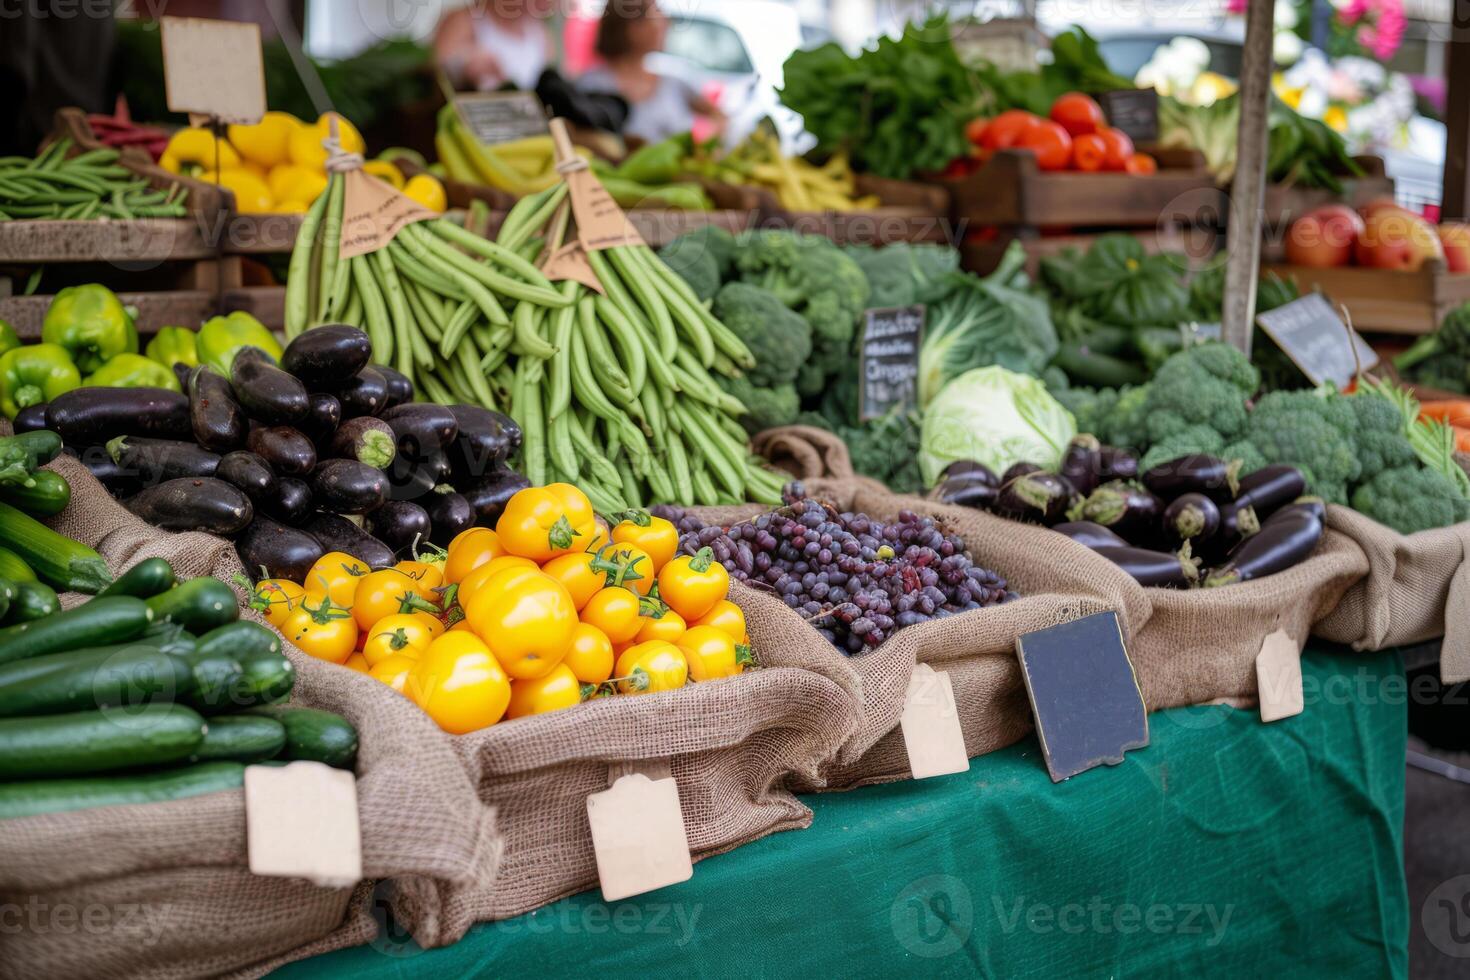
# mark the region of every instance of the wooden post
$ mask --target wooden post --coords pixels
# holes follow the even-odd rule
[[[1442,220],[1463,220],[1470,216],[1470,114],[1463,109],[1470,101],[1470,0],[1458,0],[1453,5],[1451,33],[1448,45],[1446,105],[1451,108],[1446,114],[1446,156],[1443,175]],[[1461,107],[1457,112],[1453,107]]]
[[[1222,339],[1250,355],[1261,245],[1262,207],[1265,189],[1265,168],[1269,138],[1267,123],[1271,79],[1275,0],[1249,0],[1246,13],[1247,21],[1241,73],[1237,161],[1231,197],[1228,223],[1226,283],[1222,324]]]

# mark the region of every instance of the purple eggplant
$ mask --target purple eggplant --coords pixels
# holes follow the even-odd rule
[[[230,381],[236,400],[250,418],[265,425],[291,425],[306,417],[310,409],[309,394],[302,382],[276,365],[267,353],[258,348],[246,346],[237,351],[231,367]]]
[[[1024,475],[1043,471],[1043,467],[1026,461],[1021,461],[1013,464],[1005,470],[1000,479],[1001,486],[1007,485]]]
[[[223,453],[240,448],[245,441],[250,426],[244,410],[236,400],[230,381],[212,368],[203,365],[192,373],[188,388],[190,403],[190,416],[193,438],[203,448]]]
[[[1144,487],[1129,481],[1115,480],[1100,486],[1069,514],[1070,519],[1090,521],[1103,525],[1130,541],[1147,540],[1154,534],[1165,506],[1160,499]]]
[[[1207,454],[1191,454],[1157,465],[1143,474],[1142,482],[1152,492],[1162,498],[1171,500],[1188,493],[1201,493],[1220,504],[1235,499],[1239,487],[1238,476],[1240,464],[1238,460],[1228,462]]]
[[[431,528],[430,516],[423,506],[409,501],[390,500],[365,518],[364,529],[399,554],[407,553],[417,545],[428,542]]]
[[[247,449],[265,461],[278,476],[300,477],[309,474],[316,465],[317,451],[311,440],[291,426],[252,427],[247,440]]]
[[[1258,518],[1267,518],[1276,510],[1295,500],[1306,492],[1306,481],[1300,470],[1295,467],[1284,464],[1274,464],[1262,468],[1240,478],[1236,502],[1253,508]]]
[[[1059,470],[1060,474],[1068,479],[1080,495],[1086,496],[1095,489],[1100,481],[1101,465],[1101,445],[1095,437],[1089,434],[1080,434],[1072,439],[1063,454]]]
[[[365,332],[353,326],[333,324],[319,326],[299,335],[287,345],[280,359],[280,367],[297,378],[313,391],[333,387],[341,378],[355,375],[367,365],[373,353],[372,343]]]
[[[285,526],[257,512],[250,525],[237,540],[236,549],[243,565],[253,572],[263,569],[263,576],[285,578],[295,582],[303,581],[312,567],[326,551],[315,537],[302,530]]]
[[[1099,451],[1100,481],[1125,480],[1133,480],[1139,475],[1138,456],[1128,449],[1108,446],[1103,446]]]
[[[1199,541],[1206,540],[1213,536],[1219,528],[1221,519],[1219,507],[1213,500],[1201,493],[1186,493],[1169,504],[1163,514],[1163,528],[1166,536],[1172,540],[1183,541]]]
[[[356,523],[338,514],[318,511],[307,520],[303,529],[316,538],[327,551],[339,551],[350,555],[364,562],[371,568],[383,568],[392,566],[395,560],[394,551],[383,542],[366,532]]]
[[[996,498],[993,508],[997,514],[1010,518],[1049,526],[1063,521],[1076,496],[1074,488],[1065,478],[1057,474],[1035,471],[1022,474],[1006,481]]]
[[[522,475],[507,468],[502,468],[473,483],[463,486],[456,486],[475,512],[477,524],[493,527],[500,517],[509,499],[520,490],[530,486],[530,481]],[[396,487],[394,497],[398,496]]]
[[[1070,521],[1054,525],[1051,529],[1066,535],[1081,544],[1092,549],[1116,547],[1130,547],[1129,543],[1111,530],[1099,524],[1089,521]]]
[[[958,476],[946,479],[931,490],[927,497],[942,503],[969,507],[982,510],[989,510],[993,508],[1001,492],[996,485],[982,478],[973,478],[966,476]]]
[[[446,407],[429,403],[413,403],[397,406],[381,414],[382,418],[391,428],[397,439],[399,452],[411,459],[422,459],[441,452],[456,439],[459,425],[456,416]]]
[[[1130,547],[1103,547],[1093,549],[1099,554],[1111,561],[1145,587],[1187,588],[1197,583],[1199,574],[1195,560],[1177,554]]]
[[[505,462],[521,445],[523,437],[520,427],[506,415],[477,406],[457,404],[448,407],[458,424],[458,431],[453,441],[445,450],[456,480],[462,482],[480,479]]]
[[[259,511],[269,511],[278,490],[276,475],[266,461],[255,453],[245,450],[239,450],[223,455],[217,466],[215,476],[239,488],[248,496]]]
[[[1309,514],[1324,522],[1326,518],[1326,505],[1322,498],[1313,496],[1302,496],[1276,511],[1268,518],[1267,523],[1283,515],[1294,512],[1299,512]]]
[[[1247,504],[1242,505],[1238,500],[1219,506],[1220,516],[1219,536],[1226,542],[1232,545],[1255,534],[1260,530],[1261,522],[1254,508]]]
[[[383,472],[356,460],[330,459],[319,464],[311,475],[309,486],[317,508],[340,514],[366,514],[382,505],[387,499],[388,484]]]
[[[120,468],[134,472],[142,483],[149,486],[167,481],[184,478],[214,477],[222,457],[201,447],[192,440],[167,440],[120,436],[108,441],[106,449]]]
[[[308,519],[312,511],[312,497],[309,487],[303,480],[292,478],[278,479],[276,495],[268,508],[270,515],[290,526],[300,526]]]
[[[387,379],[376,367],[370,366],[361,370],[334,392],[340,403],[343,418],[351,418],[364,415],[377,415],[383,411],[389,400]]]
[[[1275,515],[1263,523],[1259,532],[1243,541],[1230,554],[1225,565],[1210,573],[1203,583],[1208,587],[1218,587],[1263,578],[1295,566],[1309,557],[1324,535],[1323,522],[1308,509],[1289,509]]]
[[[383,407],[384,411],[395,406],[413,401],[415,395],[413,383],[407,376],[386,365],[374,365],[374,369],[383,377],[386,383],[387,398]]]
[[[27,432],[40,430],[46,428],[46,403],[39,403],[20,410],[12,422],[14,434],[21,434]]]
[[[971,460],[956,460],[948,465],[941,473],[941,480],[947,480],[955,478],[963,478],[981,480],[991,486],[999,488],[1001,482],[998,476],[985,464]]]
[[[354,459],[380,470],[389,467],[396,455],[396,440],[393,432],[386,422],[371,416],[362,416],[346,421],[338,428],[331,441],[330,450],[332,455],[341,458]]]
[[[430,541],[445,548],[457,535],[476,525],[476,514],[466,498],[446,485],[441,485],[421,503],[428,512],[431,524]]]
[[[310,409],[306,417],[297,424],[297,428],[310,439],[320,449],[329,444],[342,420],[342,406],[336,397],[330,394],[318,392],[309,396]]]

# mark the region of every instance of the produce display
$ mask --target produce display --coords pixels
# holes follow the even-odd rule
[[[1120,172],[1136,175],[1148,175],[1157,171],[1157,163],[1152,156],[1135,150],[1132,140],[1121,130],[1108,126],[1102,109],[1094,99],[1082,92],[1070,92],[1056,98],[1045,117],[1020,109],[1009,109],[990,119],[978,116],[966,126],[965,134],[973,149],[968,156],[954,160],[946,170],[946,176],[959,177],[975,171],[997,151],[1015,149],[1029,151],[1035,156],[1040,169],[1049,171]]]
[[[846,153],[840,150],[819,166],[800,157],[788,156],[782,150],[778,137],[770,127],[762,126],[736,147],[726,152],[711,144],[691,146],[691,156],[682,162],[682,168],[708,178],[730,184],[756,186],[773,192],[782,207],[792,211],[832,211],[845,212],[878,208],[882,202],[875,195],[858,195],[853,171]]]
[[[560,180],[555,170],[554,147],[550,136],[537,136],[492,146],[482,145],[465,126],[453,105],[446,105],[438,111],[434,147],[445,176],[456,181],[490,186],[521,197],[549,189]]]
[[[255,584],[255,600],[293,643],[315,656],[368,674],[415,702],[447,732],[461,735],[507,720],[567,708],[595,697],[663,692],[739,674],[753,662],[743,612],[726,598],[729,574],[708,548],[678,557],[679,535],[669,520],[632,510],[602,521],[583,492],[565,483],[522,489],[509,498],[494,528],[478,527],[461,532],[440,554],[376,568],[352,555],[330,552],[297,580],[264,580]]]
[[[1405,378],[1425,386],[1458,393],[1470,393],[1470,304],[1465,304],[1448,313],[1437,330],[1416,340],[1410,347],[1393,358],[1394,365]]]
[[[61,611],[56,589],[96,593],[111,582],[106,564],[96,552],[51,530],[42,521],[63,512],[71,500],[71,487],[58,473],[40,468],[60,454],[62,443],[55,433],[42,431],[0,438],[0,626],[18,625],[41,619]]]
[[[120,150],[130,147],[136,147],[147,153],[156,162],[166,149],[170,134],[160,127],[140,124],[133,121],[127,109],[126,100],[120,97],[114,114],[88,113],[85,118],[90,129],[100,143],[107,147]]]
[[[34,158],[12,157],[0,161],[0,220],[35,219],[85,220],[96,218],[130,219],[139,218],[182,217],[186,211],[181,184],[160,191],[119,163],[120,151],[113,149],[97,149],[70,155],[74,145],[68,137],[52,142]]]
[[[1356,211],[1345,204],[1325,205],[1297,218],[1287,229],[1284,245],[1285,260],[1294,265],[1321,268],[1355,265],[1370,268],[1416,271],[1429,261],[1442,261],[1451,272],[1470,272],[1470,225],[1455,223],[1434,224],[1388,199],[1373,201]]]

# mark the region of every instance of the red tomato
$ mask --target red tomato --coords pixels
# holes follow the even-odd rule
[[[975,170],[975,161],[969,157],[957,157],[949,163],[940,176],[946,179],[959,180],[969,176]]]
[[[1105,163],[1105,169],[1113,171],[1123,171],[1134,154],[1134,147],[1130,138],[1119,130],[1112,128],[1101,129],[1101,135],[1105,142],[1107,151]]]
[[[1059,124],[1073,137],[1095,133],[1104,128],[1106,124],[1104,113],[1098,103],[1090,97],[1082,93],[1072,92],[1063,95],[1056,99],[1050,110],[1049,116],[1051,120]]]
[[[1106,142],[1101,135],[1092,133],[1076,136],[1073,140],[1071,165],[1076,171],[1093,172],[1103,170],[1106,164],[1107,150]]]
[[[1157,172],[1157,163],[1153,157],[1144,153],[1133,153],[1126,165],[1126,170],[1129,174],[1142,175],[1150,175]]]
[[[989,124],[990,120],[982,117],[978,117],[969,121],[966,125],[965,130],[966,139],[973,145],[978,146],[982,144],[983,133]]]
[[[1011,148],[1022,144],[1024,137],[1029,130],[1041,122],[1040,118],[1026,111],[1013,109],[1003,112],[988,124],[982,135],[982,146],[994,150]]]
[[[1072,139],[1061,125],[1049,120],[1039,120],[1024,134],[1020,147],[1034,152],[1037,158],[1038,166],[1043,170],[1052,171],[1066,169],[1072,155]]]

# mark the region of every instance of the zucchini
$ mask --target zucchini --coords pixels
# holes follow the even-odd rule
[[[201,654],[228,655],[242,661],[248,658],[269,655],[280,656],[282,647],[280,634],[269,627],[246,620],[242,620],[219,627],[198,638],[195,649]]]
[[[61,608],[57,594],[52,588],[38,581],[18,581],[15,586],[16,593],[6,614],[0,618],[0,624],[11,625],[36,621],[60,612]]]
[[[150,597],[146,602],[157,621],[172,621],[191,633],[200,634],[238,619],[238,601],[232,587],[218,580],[208,577],[198,577],[181,583],[172,589]]]
[[[193,689],[189,662],[156,646],[136,644],[120,649],[107,647],[58,653],[0,665],[0,717],[53,714],[119,706],[169,702]]]
[[[187,707],[172,704],[128,710],[88,711],[48,716],[0,719],[0,780],[74,775],[165,764],[185,760],[197,750],[203,739],[205,725],[202,716]]]
[[[141,636],[153,619],[153,612],[144,601],[131,597],[108,597],[95,599],[84,604],[43,619],[0,629],[0,664],[35,656],[107,644],[125,643]]]
[[[277,719],[285,728],[286,744],[282,757],[288,760],[305,760],[321,762],[337,768],[351,769],[356,757],[358,746],[358,734],[354,726],[340,715],[318,709],[300,707],[254,708],[249,713]]]
[[[243,681],[243,669],[237,659],[219,651],[205,651],[197,648],[182,658],[188,664],[191,680],[187,703],[204,713],[229,709],[234,703],[234,693]]]
[[[0,577],[7,578],[16,583],[38,581],[34,572],[24,560],[14,552],[6,548],[0,547]]]
[[[260,690],[262,679],[268,688],[278,681],[283,662],[287,677],[284,693],[289,693],[292,681],[290,664],[281,654],[281,638],[274,630],[251,621],[238,621],[218,628],[199,638],[190,660],[196,684],[189,702],[206,714],[249,707],[272,698],[262,698]],[[252,677],[247,679],[245,666],[251,663]]]
[[[286,745],[285,727],[275,719],[257,715],[235,715],[207,719],[204,739],[194,756],[194,761],[231,760],[246,764],[265,761],[276,757]]]
[[[268,704],[283,700],[289,696],[294,686],[294,665],[282,654],[278,652],[266,654],[258,653],[239,658],[243,676],[231,704],[245,706]]]
[[[134,805],[183,799],[242,787],[244,766],[235,762],[213,761],[152,773],[116,776],[63,779],[47,779],[24,782],[0,783],[0,820],[43,814],[121,805]]]
[[[0,501],[0,545],[14,552],[34,570],[40,579],[59,590],[95,594],[111,583],[111,577],[104,560],[95,550],[59,534],[12,506]],[[0,659],[4,659],[4,652],[0,650]]]
[[[19,448],[27,457],[27,468],[33,471],[55,459],[62,452],[63,442],[58,432],[42,429],[0,438],[0,442],[8,449]]]
[[[54,516],[62,512],[70,502],[71,488],[63,476],[50,470],[38,470],[32,474],[33,485],[29,487],[17,485],[0,487],[0,500],[33,515],[42,516]]]
[[[138,563],[114,580],[99,596],[132,596],[143,599],[147,599],[173,588],[176,583],[175,573],[167,560],[160,558],[149,558]]]

